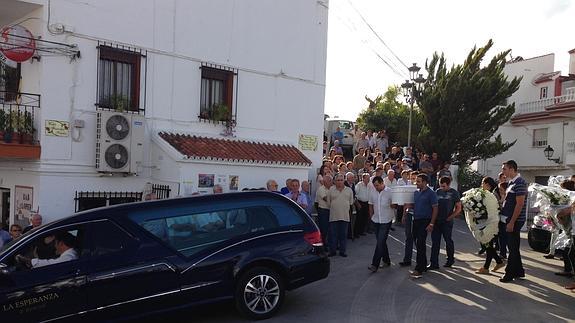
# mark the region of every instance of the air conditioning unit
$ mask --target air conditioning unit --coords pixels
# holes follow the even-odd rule
[[[137,173],[138,165],[142,162],[143,156],[144,124],[145,117],[140,115],[117,112],[98,111],[97,116],[97,132],[96,155],[96,167],[99,172],[116,173]]]

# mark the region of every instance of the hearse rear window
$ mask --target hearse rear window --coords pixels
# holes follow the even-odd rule
[[[137,223],[155,236],[186,256],[190,256],[210,246],[242,235],[256,232],[277,229],[280,225],[274,214],[267,206],[251,207],[223,210],[213,212],[191,213],[172,216],[165,214],[158,214],[155,219],[148,215],[143,220],[136,215],[129,216]]]

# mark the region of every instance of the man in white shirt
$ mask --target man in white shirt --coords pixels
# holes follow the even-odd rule
[[[385,178],[383,178],[383,182],[385,186],[386,187],[390,188],[397,185],[397,180],[395,177],[395,172],[393,169],[389,169]]]
[[[376,272],[382,261],[384,266],[390,266],[391,262],[390,261],[389,253],[386,241],[390,230],[395,211],[395,205],[392,205],[392,197],[391,190],[385,187],[384,181],[380,176],[375,176],[372,181],[375,189],[371,191],[369,202],[369,213],[375,225],[375,231],[377,242],[372,260],[372,264],[367,268],[372,272]]]
[[[44,259],[34,258],[30,259],[21,255],[16,255],[16,261],[23,263],[29,268],[36,268],[56,264],[78,259],[78,254],[74,247],[76,244],[76,237],[68,232],[61,232],[55,235],[55,242],[56,254],[60,256],[54,259]]]
[[[317,203],[318,225],[321,233],[323,244],[327,249],[328,241],[327,239],[329,231],[330,205],[328,201],[328,194],[329,190],[333,182],[333,178],[330,174],[323,177],[323,184],[317,189],[315,202]]]
[[[369,215],[368,211],[369,207],[368,202],[369,202],[370,184],[370,173],[362,173],[361,176],[361,181],[355,185],[355,190],[357,202],[357,216],[354,229],[354,233],[356,238],[365,235],[366,227]]]

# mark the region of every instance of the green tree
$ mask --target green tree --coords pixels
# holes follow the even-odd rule
[[[407,144],[409,115],[409,106],[401,102],[398,98],[404,99],[400,92],[400,88],[396,86],[390,86],[384,94],[378,96],[373,100],[366,96],[365,98],[369,103],[368,107],[359,114],[357,122],[361,129],[378,131],[384,128],[389,136],[389,143],[398,142],[403,145]],[[416,129],[420,129],[424,123],[424,118],[420,111],[414,106],[412,118],[412,142],[417,146],[418,139]]]
[[[439,55],[435,53],[429,63],[425,62],[428,77],[421,92],[417,96],[419,107],[425,119],[425,125],[420,132],[420,141],[426,151],[437,151],[443,160],[452,159],[462,164],[467,164],[475,160],[493,157],[509,149],[515,142],[503,142],[500,135],[494,136],[499,127],[510,119],[515,110],[514,103],[506,105],[506,101],[519,87],[521,78],[508,79],[503,71],[506,63],[506,57],[510,50],[495,55],[487,66],[481,67],[481,63],[487,52],[492,47],[493,43],[490,39],[485,46],[478,49],[474,47],[462,65],[457,65],[447,69],[444,54]]]

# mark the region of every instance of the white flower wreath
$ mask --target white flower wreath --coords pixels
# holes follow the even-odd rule
[[[468,226],[474,238],[482,244],[487,244],[493,239],[498,232],[499,213],[498,206],[498,202],[494,194],[481,188],[475,188],[465,192],[462,201]]]

